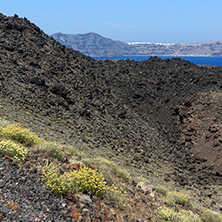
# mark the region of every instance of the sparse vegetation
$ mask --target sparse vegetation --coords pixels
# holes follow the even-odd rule
[[[6,120],[4,120],[0,118],[0,131],[2,127],[6,127],[7,125],[11,124],[11,122]]]
[[[96,168],[102,168],[102,166],[106,166],[110,168],[116,176],[120,177],[121,178],[125,181],[129,181],[131,178],[130,173],[125,169],[120,168],[118,165],[111,161],[101,157],[96,157],[98,158],[94,158],[86,160],[85,161],[89,163],[93,163],[94,164]]]
[[[79,168],[81,169],[76,171],[76,170],[69,173],[65,173],[62,175],[60,175],[58,170],[56,166],[55,165],[51,165],[49,170],[45,172],[42,176],[43,180],[46,184],[48,188],[52,190],[56,195],[60,196],[65,195],[69,192],[80,192],[87,193],[90,191],[95,195],[99,197],[103,197],[105,192],[106,188],[105,184],[103,180],[103,175],[95,170],[91,169],[87,167]]]
[[[7,139],[11,139],[12,140],[23,144],[29,146],[31,146],[40,142],[40,138],[34,133],[29,130],[30,129],[25,129],[21,128],[20,124],[16,123],[12,123],[14,124],[6,124],[5,127],[2,127],[0,133],[1,136]],[[4,121],[2,121],[3,123],[4,125]]]
[[[160,207],[158,210],[158,219],[161,221],[179,222],[201,222],[201,221],[200,217],[196,214],[195,214],[191,211],[182,210],[178,212],[175,211],[169,208],[164,207]]]
[[[174,191],[170,191],[168,192],[167,192],[165,201],[172,204],[173,203],[179,204],[183,206],[191,206],[191,201],[189,196],[183,193],[178,192]]]
[[[22,161],[24,161],[28,153],[26,148],[25,147],[10,140],[1,140],[0,143],[0,156],[2,156],[7,155],[11,157],[13,161],[17,162]]]
[[[158,192],[163,195],[166,196],[168,191],[168,189],[162,186],[157,186],[156,188],[157,192]]]
[[[221,215],[218,213],[214,211],[208,209],[204,211],[201,215],[201,217],[204,222],[222,222],[222,215]]]
[[[55,142],[49,142],[46,141],[42,142],[42,143],[38,145],[37,150],[37,151],[41,152],[46,153],[47,156],[54,158],[60,161],[61,161],[65,158],[64,157],[61,146],[59,143]]]
[[[70,193],[83,193],[88,194],[90,191],[92,194],[116,204],[115,205],[118,209],[123,210],[127,207],[130,208],[130,206],[127,202],[129,197],[127,193],[124,189],[126,182],[132,179],[130,174],[126,169],[122,169],[114,162],[101,157],[93,158],[86,158],[86,154],[72,146],[68,146],[64,151],[62,147],[58,142],[48,142],[40,138],[29,130],[21,128],[20,124],[12,124],[8,121],[0,120],[0,134],[2,139],[0,142],[0,156],[6,155],[12,158],[13,161],[18,162],[24,161],[28,155],[28,150],[30,149],[35,152],[44,154],[45,157],[49,157],[59,160],[57,161],[62,161],[67,153],[70,157],[70,163],[75,164],[77,163],[82,166],[79,169],[61,173],[60,169],[56,165],[52,163],[48,165],[47,163],[43,166],[42,179],[48,188],[57,196],[66,196]],[[185,222],[198,222],[202,221],[207,222],[221,222],[222,220],[220,214],[210,210],[204,211],[201,215],[201,217],[189,210],[173,209],[165,207],[162,207],[157,210],[157,216],[160,221]],[[158,193],[163,195],[162,200],[163,201],[170,204],[177,204],[183,207],[188,207],[192,210],[192,205],[190,197],[186,194],[170,190],[163,186],[158,186],[155,188]],[[138,177],[134,179],[137,182],[142,181],[146,181],[148,180],[142,177]],[[83,165],[93,165],[93,169],[92,169]],[[114,184],[114,177],[119,179]]]

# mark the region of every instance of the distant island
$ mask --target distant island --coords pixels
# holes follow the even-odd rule
[[[130,56],[195,56],[218,57],[222,57],[222,41],[215,41],[195,43],[148,43],[150,42],[144,43],[137,42],[133,43],[127,43],[106,38],[100,35],[95,33],[79,34],[65,34],[59,32],[50,36],[52,37],[63,45],[73,49],[79,51],[84,54],[93,57],[107,57]]]

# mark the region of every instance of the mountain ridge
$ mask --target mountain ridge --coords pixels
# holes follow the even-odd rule
[[[84,54],[93,57],[107,57],[130,56],[197,56],[218,57],[222,56],[222,41],[218,40],[216,41],[212,41],[193,43],[162,43],[140,42],[127,43],[106,38],[96,33],[91,32],[84,34],[65,34],[59,32],[51,35],[52,37],[63,45],[73,49],[79,51]]]

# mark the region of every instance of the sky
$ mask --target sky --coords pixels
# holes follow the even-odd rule
[[[0,12],[8,16],[12,16],[16,13],[19,17],[26,18],[38,26],[47,34],[50,35],[59,32],[66,34],[82,34],[92,32],[97,33],[105,37],[125,42],[144,42],[167,43],[188,43],[208,41],[222,40],[222,0],[37,0],[0,0]]]

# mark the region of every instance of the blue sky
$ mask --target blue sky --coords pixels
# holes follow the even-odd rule
[[[4,15],[11,16],[17,13],[19,17],[26,17],[41,28],[45,32],[49,35],[58,31],[67,34],[76,34],[94,32],[114,40],[119,40],[125,42],[151,42],[174,43],[200,42],[207,41],[222,40],[222,0],[59,0],[0,0],[0,10]]]

